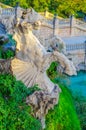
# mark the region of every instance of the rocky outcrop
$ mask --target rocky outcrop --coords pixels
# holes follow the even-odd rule
[[[58,104],[59,97],[58,93],[62,91],[56,86],[54,86],[54,88],[50,94],[45,91],[40,90],[42,91],[36,91],[31,95],[26,98],[26,103],[32,106],[32,108],[34,112],[34,116],[39,119],[40,119],[40,120],[42,124],[42,128],[44,129],[46,125],[45,124],[45,116],[51,108],[52,110],[56,104]]]
[[[11,60],[0,60],[0,74],[3,74],[8,73],[12,74],[11,67]]]

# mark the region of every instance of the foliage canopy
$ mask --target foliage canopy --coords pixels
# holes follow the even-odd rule
[[[35,10],[41,12],[39,11],[43,11],[47,10],[53,13],[56,13],[61,16],[69,16],[73,14],[76,14],[77,12],[78,11],[86,13],[86,0],[81,0],[83,1],[79,0],[68,0],[70,1],[66,0],[0,0],[0,2],[1,2],[8,5],[13,6],[15,6],[17,1],[18,2],[21,4],[19,5],[25,8],[31,7],[35,9]]]

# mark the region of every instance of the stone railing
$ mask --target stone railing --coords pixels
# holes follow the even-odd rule
[[[75,17],[64,19],[63,19],[58,16],[56,16],[55,27],[55,35],[57,35],[61,37],[65,37],[76,36],[82,36],[84,35],[85,37],[86,33],[86,23],[80,20],[73,18]],[[15,15],[15,8],[0,8],[0,16],[1,22],[3,18],[7,18],[6,19],[12,16],[14,17]],[[49,17],[51,17],[51,19],[47,19],[46,17],[48,16],[45,17],[45,22],[49,24],[47,26],[52,28],[53,30],[53,19],[54,15],[52,15],[52,14],[48,12]],[[17,8],[18,11],[16,12],[18,13],[17,15],[18,17],[20,16],[20,12]],[[42,14],[41,12],[40,14]]]
[[[10,16],[15,15],[15,8],[0,8],[0,14],[2,17],[5,16]]]
[[[84,49],[85,47],[85,43],[79,43],[81,44],[75,43],[77,44],[73,43],[75,44],[67,44],[66,42],[66,49],[67,53],[69,51],[82,50],[86,50]]]
[[[70,19],[59,19],[59,23],[58,21],[59,26],[70,26]]]
[[[76,25],[86,28],[86,22],[76,19]]]
[[[71,18],[73,19],[67,18],[69,19],[59,19],[59,17],[56,17],[55,26],[55,33],[56,31],[55,35],[57,35],[61,37],[65,37],[76,36],[86,36],[86,23],[83,21],[77,19],[73,17]],[[51,19],[46,19],[46,21],[53,29],[53,18]]]

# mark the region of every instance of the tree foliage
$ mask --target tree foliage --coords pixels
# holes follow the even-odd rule
[[[3,3],[11,6],[15,6],[17,1],[18,2],[21,4],[19,5],[25,8],[31,7],[35,9],[37,11],[45,11],[47,9],[53,13],[57,13],[59,15],[69,17],[69,15],[75,14],[78,12],[76,11],[84,12],[85,14],[86,10],[86,0],[68,0],[70,1],[66,0],[1,0],[0,2],[4,2]]]
[[[4,39],[3,35],[1,38],[0,36],[0,59],[7,59],[11,58],[15,56],[15,50],[12,50],[12,46],[16,46],[16,42],[15,41],[12,37],[12,35],[8,35],[8,39],[2,40]],[[9,47],[5,47],[8,46],[6,45],[10,43],[11,45]]]
[[[56,70],[57,70],[58,63],[56,62],[52,62],[49,68],[48,67],[46,74],[47,72],[48,77],[52,80],[56,77],[57,77],[57,73],[58,74]]]

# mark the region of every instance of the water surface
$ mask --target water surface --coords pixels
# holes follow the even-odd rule
[[[69,77],[69,86],[68,84],[69,89],[71,89],[73,93],[73,94],[77,94],[76,93],[85,97],[86,97],[86,72],[85,71],[81,71],[79,72],[78,72],[77,76],[75,76]]]

